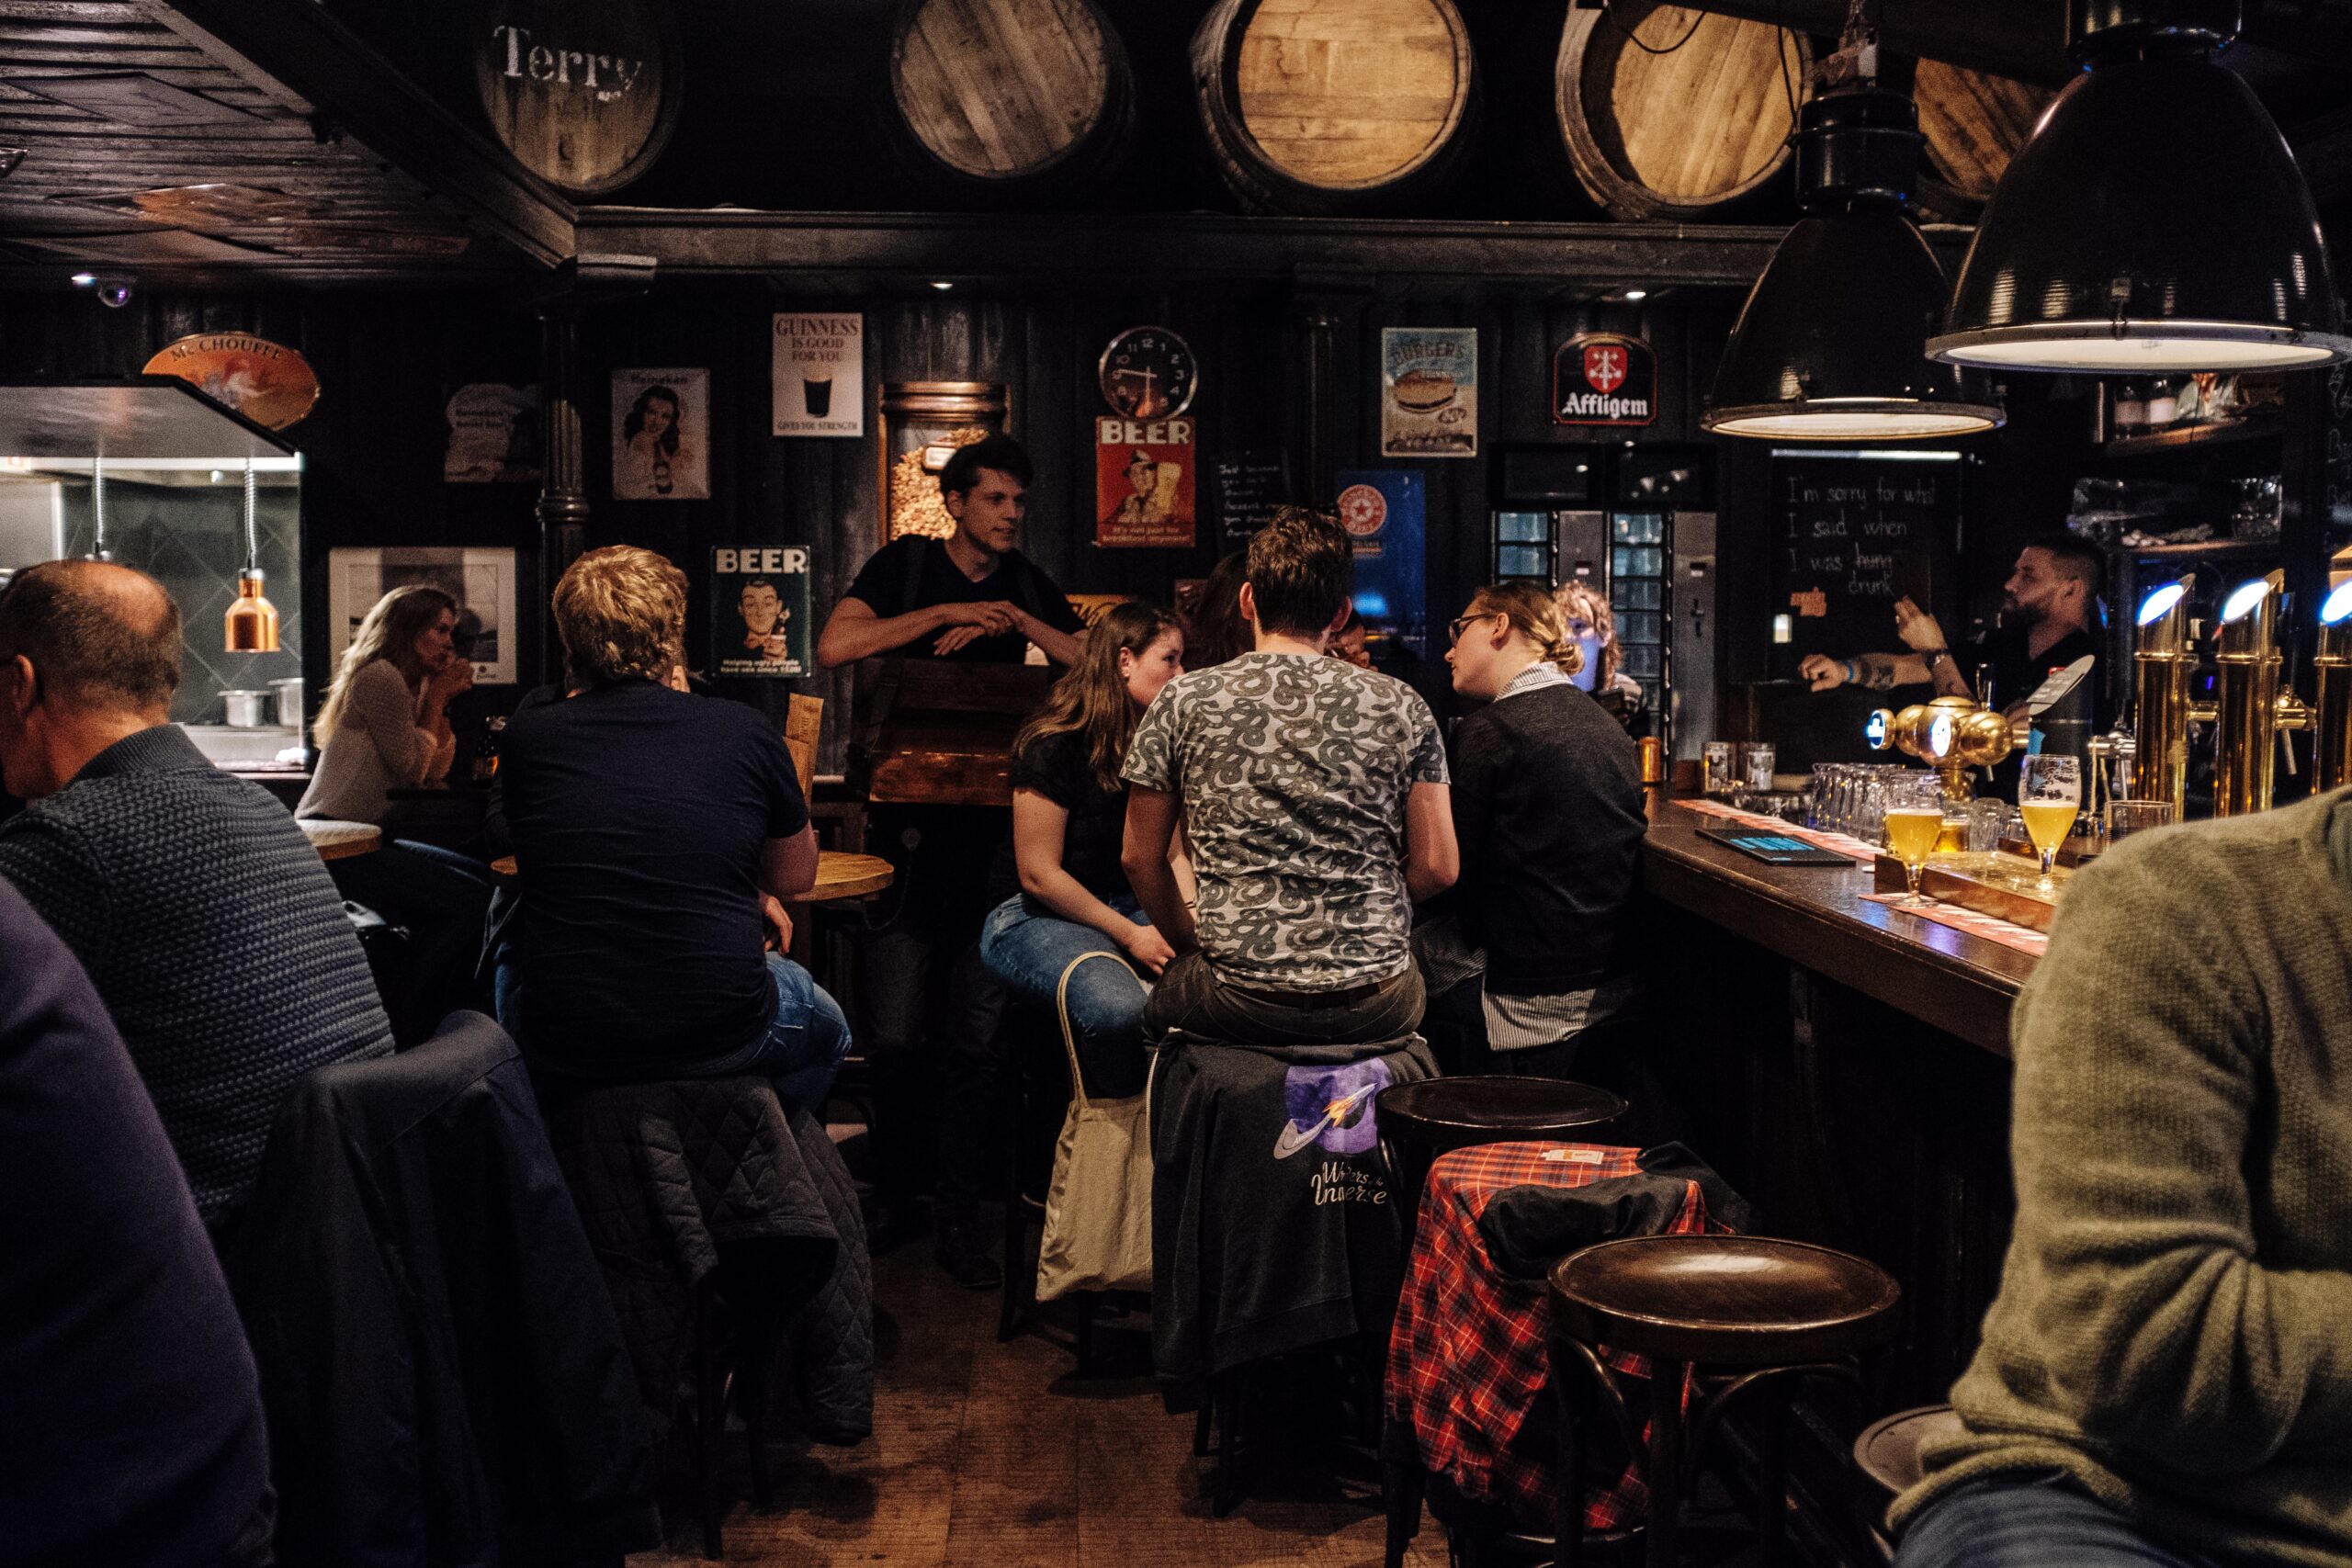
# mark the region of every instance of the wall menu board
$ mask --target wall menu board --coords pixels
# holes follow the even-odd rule
[[[1803,656],[1817,652],[1838,658],[1900,649],[1894,628],[1894,604],[1904,596],[1933,610],[1936,572],[1953,560],[1961,522],[1964,465],[1955,454],[1860,456],[1808,455],[1775,458],[1770,473],[1772,526],[1770,615],[1789,616],[1792,641],[1773,649],[1774,674],[1791,677]]]
[[[1216,458],[1211,462],[1220,529],[1228,544],[1238,545],[1269,522],[1277,507],[1291,502],[1287,454],[1280,450],[1247,451]]]
[[[2352,528],[2352,367],[2335,365],[2328,372],[2321,384],[2323,395],[2323,469],[2322,522],[2332,528]]]

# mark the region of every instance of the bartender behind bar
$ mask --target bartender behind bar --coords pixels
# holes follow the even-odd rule
[[[1867,652],[1843,659],[1813,653],[1803,660],[1798,671],[1816,693],[1852,683],[1873,691],[1932,682],[1937,695],[1976,696],[1973,682],[1989,675],[1988,703],[2014,719],[2023,715],[2025,703],[2048,674],[2100,651],[2093,630],[2104,560],[2096,547],[2069,534],[2040,536],[2022,549],[2004,590],[1999,625],[1955,655],[1938,623],[1907,596],[1895,603],[1896,631],[1907,652]],[[2095,669],[2093,691],[2103,691],[2105,683]],[[2098,724],[2106,728],[2109,716],[2102,703]]]
[[[1003,990],[978,958],[989,869],[1010,830],[1010,812],[1001,807],[875,806],[868,816],[869,843],[892,861],[895,872],[888,915],[865,944],[860,988],[879,1092],[899,1111],[927,1100],[935,1117],[934,1254],[944,1270],[967,1288],[992,1288],[1001,1281],[976,1218],[1001,1063],[997,1055]],[[1075,660],[1085,626],[1061,589],[1016,548],[1034,471],[1018,442],[1001,434],[956,449],[939,476],[943,501],[957,529],[944,542],[910,534],[881,549],[859,571],[820,633],[816,656],[827,668],[883,657],[1021,664],[1033,642],[1058,667]],[[904,1183],[910,1171],[886,1168],[886,1185]]]

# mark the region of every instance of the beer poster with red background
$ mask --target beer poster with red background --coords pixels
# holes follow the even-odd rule
[[[1554,367],[1554,419],[1562,425],[1638,427],[1650,425],[1656,418],[1656,359],[1650,345],[1644,340],[1616,333],[1587,333],[1569,339],[1556,350]]]
[[[1184,417],[1146,421],[1104,415],[1096,419],[1097,545],[1105,547],[1188,548],[1194,545],[1196,456],[1193,422]]]

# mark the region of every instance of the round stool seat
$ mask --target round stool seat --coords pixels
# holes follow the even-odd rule
[[[1569,1080],[1500,1075],[1430,1078],[1382,1089],[1376,1100],[1377,1122],[1384,1136],[1438,1154],[1489,1143],[1568,1139],[1595,1133],[1624,1115],[1626,1101],[1604,1089]]]
[[[1920,1453],[1926,1443],[1962,1434],[1965,1428],[1961,1418],[1950,1404],[1903,1410],[1873,1423],[1859,1436],[1852,1450],[1858,1469],[1884,1494],[1881,1501],[1889,1501],[1924,1477]]]
[[[1809,1244],[1764,1237],[1679,1235],[1623,1238],[1587,1247],[1564,1258],[1550,1273],[1549,1294],[1555,1325],[1578,1340],[1666,1359],[1721,1365],[1767,1366],[1820,1360],[1859,1353],[1893,1337],[1901,1292],[1894,1278],[1865,1259]]]

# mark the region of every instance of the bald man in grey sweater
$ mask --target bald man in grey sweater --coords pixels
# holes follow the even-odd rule
[[[180,615],[160,583],[124,566],[61,560],[20,571],[0,593],[0,776],[29,807],[0,827],[0,871],[70,946],[96,985],[153,1099],[207,1225],[224,1227],[248,1198],[276,1104],[299,1077],[331,1063],[389,1053],[392,1036],[368,965],[323,864],[288,813],[266,790],[216,769],[167,717],[180,667]]]

